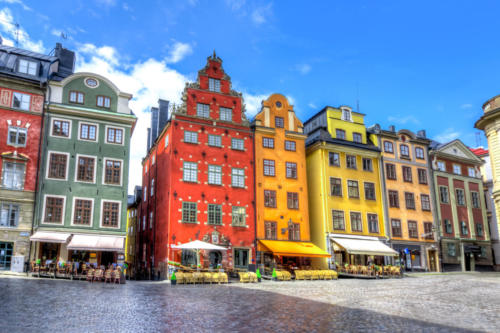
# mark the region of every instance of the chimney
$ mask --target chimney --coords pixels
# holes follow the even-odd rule
[[[152,107],[151,110],[151,127],[150,125],[151,131],[151,142],[150,140],[151,145],[153,145],[158,135],[158,108],[154,107]]]
[[[389,127],[389,131],[391,132],[395,132],[396,130],[394,125],[390,125]]]
[[[417,137],[420,138],[426,138],[426,131],[424,130],[419,130],[417,133]]]
[[[160,99],[158,101],[159,106],[158,119],[158,126],[157,135],[159,135],[167,123],[168,122],[169,112],[169,101]]]
[[[69,76],[69,75],[73,74],[75,65],[75,54],[74,52],[62,47],[62,43],[56,43],[55,51],[54,55],[59,59],[59,67],[58,72],[60,76],[65,77]]]
[[[151,128],[147,128],[147,151],[148,153],[151,147]]]

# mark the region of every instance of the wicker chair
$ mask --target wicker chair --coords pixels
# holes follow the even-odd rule
[[[185,283],[187,284],[191,283],[194,284],[195,282],[194,278],[193,273],[187,272],[188,273],[184,273],[184,275]]]
[[[250,282],[250,278],[247,272],[239,272],[238,275],[239,273],[240,282],[242,283],[246,283]]]
[[[104,274],[104,281],[105,283],[110,282],[112,282],[112,271],[109,269],[107,269]]]
[[[200,284],[204,282],[204,278],[203,273],[199,272],[194,272],[193,275],[194,283],[200,283]]]
[[[102,269],[97,269],[96,271],[95,269],[94,277],[93,281],[102,281],[103,277],[103,273],[104,273]]]
[[[183,284],[185,283],[184,274],[183,272],[177,272],[175,273],[176,277],[177,284]]]
[[[213,281],[212,278],[212,274],[208,272],[204,272],[206,273],[203,273],[203,282],[206,283],[210,283],[210,285]]]
[[[309,279],[313,280],[317,280],[319,279],[319,275],[317,270],[311,270],[310,273],[311,278]]]
[[[86,276],[86,280],[90,282],[93,282],[94,278],[94,271],[95,273],[94,269],[89,269],[85,272],[87,272]]]
[[[219,278],[218,282],[221,283],[228,283],[228,277],[227,273],[221,272],[223,273],[219,273]]]
[[[259,282],[258,281],[256,273],[252,272],[248,272],[249,280],[250,284],[251,283]]]

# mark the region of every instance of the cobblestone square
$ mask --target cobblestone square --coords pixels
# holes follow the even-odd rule
[[[361,331],[394,332],[460,332],[473,331],[500,332],[500,273],[474,273],[467,274],[418,275],[401,279],[381,280],[342,279],[337,281],[264,282],[260,284],[247,284],[233,283],[228,285],[174,286],[164,282],[144,282],[128,281],[126,285],[117,285],[63,280],[31,279],[0,277],[0,298],[2,302],[2,311],[0,315],[0,332],[246,332],[357,332]]]

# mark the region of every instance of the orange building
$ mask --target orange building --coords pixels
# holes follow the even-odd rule
[[[262,102],[262,110],[256,115],[253,125],[255,136],[255,171],[256,205],[257,259],[258,265],[265,265],[267,273],[275,264],[284,268],[310,265],[310,257],[330,256],[310,242],[305,145],[306,136],[303,132],[303,123],[296,117],[293,107],[283,95],[273,94],[267,100]]]

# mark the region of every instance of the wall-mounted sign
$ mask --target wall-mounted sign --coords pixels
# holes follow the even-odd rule
[[[94,253],[90,253],[90,258],[96,258],[96,255],[98,254]]]

